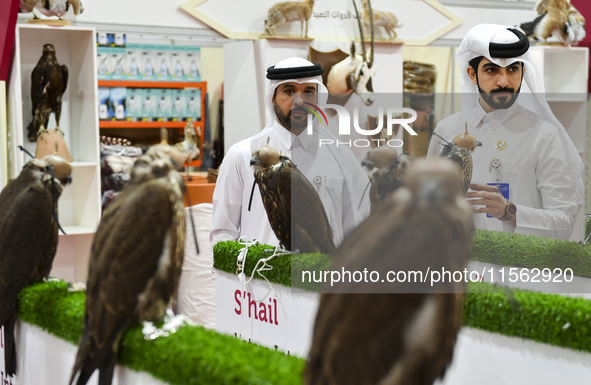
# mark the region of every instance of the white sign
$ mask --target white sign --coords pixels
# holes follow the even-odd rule
[[[306,357],[310,348],[315,317],[319,298],[317,293],[295,293],[289,288],[276,284],[270,284],[265,281],[254,279],[246,286],[242,284],[236,275],[216,270],[216,328],[218,332],[231,335],[297,356]]]

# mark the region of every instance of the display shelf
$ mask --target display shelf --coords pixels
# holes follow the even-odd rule
[[[589,53],[588,48],[574,47],[563,47],[537,46],[530,49],[535,62],[543,75],[545,88],[548,94],[558,93],[587,94],[589,59]]]
[[[71,165],[73,168],[82,167],[95,167],[99,164],[96,162],[72,162]]]
[[[27,127],[33,119],[31,93],[31,75],[42,54],[44,44],[50,43],[55,46],[57,62],[68,67],[69,75],[68,85],[63,97],[60,127],[65,134],[64,139],[73,159],[72,184],[64,187],[62,194],[58,201],[58,210],[59,220],[67,235],[60,235],[54,266],[51,274],[70,279],[85,277],[94,232],[100,220],[101,213],[98,110],[97,85],[95,61],[96,53],[96,32],[94,28],[78,27],[55,28],[46,26],[25,24],[16,26],[14,60],[12,69],[8,103],[9,175],[13,178],[19,175],[24,164],[30,159],[16,147],[22,144],[30,153],[35,153],[36,143],[29,142],[27,138]],[[51,114],[47,129],[52,129],[56,127],[55,115]]]
[[[182,129],[186,126],[187,122],[162,122],[155,121],[150,122],[146,121],[99,121],[99,128],[130,128],[134,129],[155,128],[178,128]]]
[[[551,102],[587,102],[587,94],[580,94],[572,95],[568,94],[568,95],[561,96],[554,94],[548,95],[547,93],[546,97],[546,101]]]
[[[178,89],[191,88],[200,88],[206,92],[206,82],[191,82],[169,81],[140,81],[118,80],[98,80],[98,87],[116,87],[139,88],[174,88]]]
[[[76,235],[85,234],[94,234],[96,230],[95,228],[79,226],[62,226],[63,231],[64,230],[65,234],[63,234],[60,230],[59,235],[62,236]]]
[[[587,143],[588,88],[589,48],[575,47],[537,46],[529,49],[536,65],[542,73],[546,93],[545,97],[554,114],[564,127],[572,140],[588,171],[590,166],[587,160],[591,143]],[[576,221],[576,226],[582,223],[584,215],[591,203],[591,179],[585,174],[586,197],[585,206],[579,211]],[[581,236],[575,231],[571,237],[570,241],[579,241]]]

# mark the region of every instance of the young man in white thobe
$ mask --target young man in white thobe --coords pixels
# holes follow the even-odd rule
[[[369,214],[369,200],[364,191],[369,182],[361,166],[348,147],[319,146],[319,139],[335,139],[326,129],[315,123],[312,136],[307,134],[307,113],[302,110],[302,103],[307,102],[320,106],[326,103],[328,92],[322,81],[323,68],[302,58],[291,58],[282,61],[267,70],[268,85],[265,100],[265,104],[272,117],[268,124],[259,134],[233,145],[226,154],[221,165],[213,198],[213,219],[210,241],[212,245],[220,241],[233,240],[245,237],[249,240],[256,239],[265,244],[276,245],[278,242],[270,226],[259,189],[255,188],[250,202],[255,177],[250,162],[253,150],[264,147],[269,137],[269,145],[282,152],[290,158],[318,191],[334,234],[334,243],[338,246],[347,234],[363,221]]]
[[[583,163],[573,143],[563,127],[553,114],[545,99],[543,79],[529,52],[529,42],[521,32],[510,27],[483,23],[471,29],[462,42],[456,56],[462,75],[462,112],[449,116],[438,123],[435,132],[447,141],[464,132],[467,123],[468,132],[484,145],[475,149],[472,156],[474,162],[471,189],[466,196],[475,207],[475,226],[481,229],[512,232],[563,239],[568,239],[572,234],[578,210],[584,199],[584,190],[582,182]],[[443,147],[443,142],[433,135],[427,157],[439,156]]]

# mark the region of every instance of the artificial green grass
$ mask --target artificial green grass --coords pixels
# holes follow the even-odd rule
[[[576,276],[591,277],[591,245],[583,244],[561,240],[510,233],[481,230],[476,230],[473,238],[474,250],[473,260],[505,266],[512,266],[530,268],[548,268],[552,270],[556,268],[563,270],[570,268]],[[291,256],[287,255],[276,257],[268,263],[274,269],[262,272],[270,282],[288,287],[292,286],[311,291],[318,291],[321,283],[301,283],[301,271],[323,271],[329,268],[331,260],[329,256],[318,254],[296,254]],[[237,258],[240,249],[244,247],[237,242],[231,241],[217,243],[214,247],[214,267],[229,273],[236,274]],[[258,245],[249,248],[246,263],[246,275],[250,277],[253,269],[259,259],[263,258],[262,252],[266,249],[273,249],[271,245]],[[264,279],[255,273],[254,278]]]
[[[474,260],[491,263],[503,266],[513,266],[529,268],[536,267],[540,269],[546,268],[553,269],[558,268],[562,269],[571,268],[575,276],[591,277],[591,245],[587,245],[563,240],[502,232],[497,232],[482,230],[476,230],[473,240],[474,248]]]
[[[150,341],[144,340],[139,326],[131,328],[123,337],[119,354],[120,363],[136,371],[145,371],[170,384],[301,384],[305,360],[198,327],[183,327],[171,336]],[[529,339],[566,348],[591,352],[591,301],[553,294],[537,293],[480,283],[470,283],[465,297],[464,314],[464,326],[501,334]],[[591,248],[585,245],[552,239],[479,230],[473,238],[476,260],[507,266],[572,269],[575,275],[591,277]],[[36,325],[56,336],[76,345],[81,335],[85,296],[83,292],[67,292],[67,283],[60,281],[43,283],[27,287],[20,295],[20,318],[25,322]],[[280,255],[267,263],[274,269],[262,272],[268,280],[288,287],[292,287],[292,275],[299,277],[302,270],[315,271],[328,269],[330,262],[330,256],[318,254]],[[214,267],[235,275],[238,252],[243,246],[235,242],[220,242],[214,246]],[[246,259],[245,274],[250,276],[263,251],[273,247],[266,245],[258,245],[250,248]],[[301,288],[312,290],[318,289],[313,284]],[[264,279],[255,273],[256,279]]]
[[[275,283],[288,287],[292,287],[292,277],[301,277],[302,270],[311,271],[324,271],[330,266],[331,260],[329,256],[322,254],[313,254],[304,254],[284,255],[275,257],[266,263],[273,268],[262,273],[270,282]],[[237,259],[239,252],[244,246],[234,241],[217,242],[213,247],[214,257],[214,268],[236,275],[237,263]],[[250,277],[255,266],[260,259],[271,256],[269,253],[263,256],[264,250],[273,250],[273,246],[260,244],[255,246],[251,246],[248,250],[245,267],[245,276]],[[293,279],[294,287],[310,291],[318,291],[321,283],[311,282],[302,283],[300,279]],[[255,273],[254,277],[258,279],[264,279]]]
[[[269,384],[301,384],[305,360],[238,339],[199,327],[182,327],[175,334],[154,340],[145,340],[138,325],[131,328],[124,336],[120,347],[119,363],[137,371],[144,371],[170,384]],[[591,301],[552,294],[535,293],[482,283],[470,283],[464,305],[464,326],[501,334],[529,339],[566,348],[591,352]],[[82,318],[85,296],[83,292],[69,293],[65,282],[48,282],[28,287],[21,294],[20,318],[72,343],[76,343],[81,333]]]
[[[175,334],[154,340],[145,340],[140,327],[136,326],[129,329],[123,337],[119,354],[119,363],[134,370],[147,372],[155,377],[173,385],[196,384],[255,384],[260,385],[283,384],[302,384],[302,374],[305,360],[294,356],[289,356],[277,351],[199,327],[186,326],[179,329]],[[84,309],[85,292],[67,292],[67,283],[60,281],[32,285],[21,292],[19,317],[27,323],[36,325],[54,335],[76,345],[81,335]]]
[[[591,352],[591,301],[581,298],[569,297],[556,294],[549,294],[539,293],[482,283],[470,283],[465,297],[464,308],[464,325],[490,332],[533,340],[544,343],[576,350]]]

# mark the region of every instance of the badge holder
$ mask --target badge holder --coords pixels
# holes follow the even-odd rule
[[[509,196],[509,183],[506,183],[494,182],[492,183],[487,183],[487,185],[494,186],[498,188],[503,196],[506,200],[510,200]],[[486,216],[490,218],[494,218],[489,214],[487,212]]]

